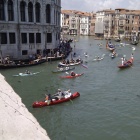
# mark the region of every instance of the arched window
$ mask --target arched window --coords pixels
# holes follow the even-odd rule
[[[8,19],[9,21],[13,21],[14,19],[14,13],[13,8],[13,4],[12,0],[8,0]]]
[[[35,10],[36,14],[35,12],[36,16],[36,22],[40,22],[40,4],[38,3],[37,2],[35,6]]]
[[[33,5],[30,1],[28,5],[28,14],[29,22],[33,22]]]
[[[4,5],[4,1],[2,0],[0,0],[0,20],[5,20]]]
[[[50,4],[47,4],[46,9],[46,23],[51,23],[51,19],[49,18],[51,18],[51,14],[50,9],[51,11],[50,6]]]
[[[20,4],[20,13],[21,21],[25,21],[25,2],[22,1]]]

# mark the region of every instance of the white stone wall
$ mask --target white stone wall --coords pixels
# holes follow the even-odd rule
[[[0,121],[0,140],[50,140],[50,139],[47,134],[47,133],[39,124],[32,114],[27,110],[26,106],[22,103],[21,99],[14,91],[8,83],[6,82],[4,77],[0,74]]]

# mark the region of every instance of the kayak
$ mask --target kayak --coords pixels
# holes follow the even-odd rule
[[[69,71],[75,69],[75,67],[69,68],[71,67],[66,67],[64,68],[60,68],[57,70],[51,71],[54,73],[64,72]]]
[[[67,79],[71,78],[75,78],[83,75],[84,73],[80,74],[77,74],[74,76],[69,75],[65,76],[60,76],[60,78],[69,78]]]
[[[35,108],[40,108],[45,106],[49,106],[58,104],[72,100],[80,96],[80,93],[78,92],[73,93],[70,97],[64,98],[66,97],[56,100],[57,99],[52,99],[52,102],[49,103],[45,101],[37,101],[32,104],[32,107]]]
[[[117,67],[121,69],[131,67],[133,64],[133,59],[132,58],[130,59],[126,62],[125,61],[124,65],[120,65]]]
[[[30,76],[35,75],[41,72],[36,72],[34,73],[20,73],[17,75],[12,75],[15,76]]]

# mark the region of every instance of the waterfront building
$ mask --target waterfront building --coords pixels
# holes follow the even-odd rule
[[[96,14],[92,12],[91,11],[91,16],[89,24],[89,35],[91,35],[95,36],[95,28]]]
[[[68,10],[62,10],[61,13],[61,32],[64,34],[69,34],[69,15],[72,13]]]
[[[4,57],[8,55],[12,58],[15,59],[24,59],[28,58],[29,55],[36,54],[44,54],[48,53],[53,49],[54,49],[59,45],[60,33],[60,22],[61,4],[61,0],[36,0],[38,1],[30,0],[0,0],[0,50],[2,57]]]
[[[115,24],[114,20],[115,18],[115,11],[113,10],[106,10],[104,18],[103,22],[104,20],[104,28],[103,26],[104,30],[104,38],[113,38],[115,34],[114,32]]]
[[[90,17],[89,13],[82,13],[80,14],[79,12],[80,18],[80,35],[89,35],[89,25],[91,17]]]

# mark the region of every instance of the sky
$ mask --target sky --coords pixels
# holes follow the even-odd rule
[[[61,0],[61,4],[62,10],[77,10],[85,12],[93,12],[91,11],[95,12],[106,9],[110,9],[111,8],[113,10],[117,8],[123,8],[133,10],[140,10],[140,0]]]

